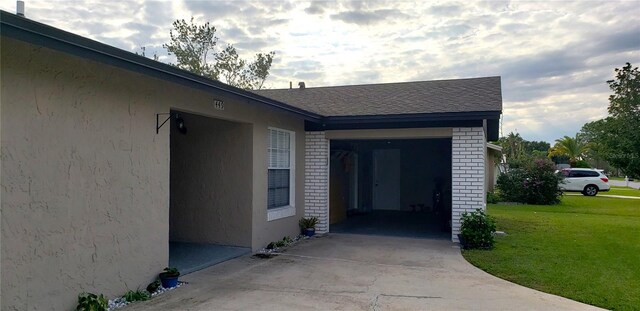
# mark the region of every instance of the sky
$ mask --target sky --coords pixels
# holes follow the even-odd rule
[[[502,133],[517,132],[525,139],[551,142],[565,135],[574,136],[585,123],[606,117],[610,91],[606,81],[614,78],[614,69],[629,63],[640,66],[640,1],[306,1],[195,1],[191,0],[161,1],[134,0],[122,1],[45,1],[25,0],[26,17],[132,52],[145,48],[148,54],[157,53],[164,62],[174,61],[161,46],[168,42],[173,20],[194,18],[197,23],[210,22],[216,29],[221,44],[233,44],[244,58],[251,59],[256,53],[274,51],[276,55],[265,86],[269,88],[288,88],[291,80],[294,86],[301,80],[310,87],[498,76],[502,76],[503,110]],[[14,13],[17,3],[12,0],[0,0],[0,9]]]

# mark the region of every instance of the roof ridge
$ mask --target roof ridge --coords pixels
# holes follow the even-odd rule
[[[501,78],[501,76],[484,76],[482,77],[456,78],[450,79],[425,80],[415,81],[389,82],[380,83],[364,84],[339,85],[327,86],[310,87],[306,86],[304,89],[306,90],[311,89],[323,89],[336,88],[359,87],[365,87],[387,85],[411,84],[428,83],[441,82],[454,81],[475,80],[495,78]],[[276,89],[266,89],[254,90],[254,92],[269,91],[292,90],[298,90],[301,88],[280,88]]]

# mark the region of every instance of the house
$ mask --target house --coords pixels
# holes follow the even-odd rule
[[[497,179],[502,172],[502,168],[500,167],[504,165],[502,147],[498,145],[490,143],[487,143],[487,155],[485,165],[486,176],[485,181],[485,190],[488,192],[493,192],[497,183]]]
[[[497,139],[501,105],[500,77],[335,87],[274,90],[249,92],[6,12],[1,12],[1,232],[1,309],[72,309],[77,294],[83,291],[102,293],[111,298],[133,288],[146,286],[172,259],[171,242],[199,245],[229,245],[247,252],[258,250],[270,242],[299,233],[298,220],[305,215],[319,217],[319,233],[358,228],[357,222],[368,217],[389,217],[395,221],[426,220],[416,225],[456,241],[462,212],[485,208],[486,141]]]

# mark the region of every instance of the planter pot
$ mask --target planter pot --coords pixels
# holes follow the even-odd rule
[[[169,276],[163,273],[161,273],[160,276],[160,280],[163,288],[169,288],[176,287],[178,283],[178,281],[179,275],[175,276]]]
[[[307,228],[303,230],[303,234],[308,237],[311,237],[315,235],[315,228]]]

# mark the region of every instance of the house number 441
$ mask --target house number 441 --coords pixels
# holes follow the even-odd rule
[[[224,104],[222,100],[215,100],[213,102],[214,104],[214,108],[218,110],[224,110]]]

